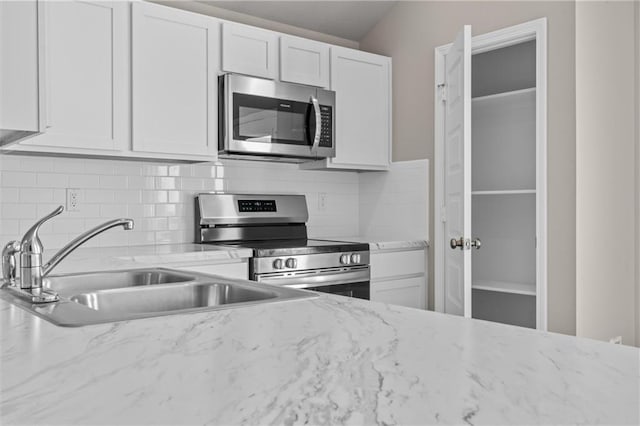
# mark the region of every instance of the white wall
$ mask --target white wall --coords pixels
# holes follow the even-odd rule
[[[0,243],[20,238],[34,222],[65,202],[65,188],[79,188],[82,195],[80,212],[64,212],[41,227],[41,237],[45,248],[59,248],[83,231],[105,221],[118,217],[131,217],[136,221],[135,229],[126,233],[119,230],[108,231],[89,242],[87,246],[108,246],[194,242],[194,195],[199,192],[218,191],[255,193],[301,193],[307,196],[310,218],[308,225],[309,236],[316,237],[358,235],[358,174],[349,172],[300,171],[297,165],[289,164],[228,160],[212,163],[185,165],[131,161],[4,155],[0,155]],[[325,209],[320,209],[317,200],[320,192],[327,194]]]
[[[414,160],[391,163],[389,172],[381,172],[361,173],[359,183],[359,231],[360,235],[382,240],[396,240],[429,239],[428,233],[429,165],[428,160]]]
[[[464,24],[472,24],[473,34],[477,35],[542,17],[548,18],[548,234],[549,240],[548,269],[548,324],[551,331],[575,334],[575,42],[575,2],[571,1],[499,1],[422,1],[416,2],[399,2],[360,43],[361,49],[389,56],[393,58],[393,160],[397,161],[423,158],[434,159],[434,47],[451,42]],[[433,201],[431,196],[429,214],[433,217]],[[433,266],[428,281],[433,283]],[[433,249],[428,264],[433,265]],[[433,301],[433,285],[428,300]],[[429,233],[433,236],[433,222]]]
[[[636,4],[635,11],[635,23],[636,57],[635,69],[636,73],[636,125],[635,129],[636,135],[636,213],[635,219],[636,227],[636,264],[635,268],[636,288],[636,346],[640,346],[640,4]]]
[[[635,6],[633,2],[577,2],[576,7],[576,208],[576,310],[577,335],[604,340],[621,335],[624,343],[634,344],[636,333],[635,273],[639,259],[636,243],[637,227],[636,199],[638,192],[636,185],[636,128],[639,116],[636,104],[638,77],[635,70],[636,60]]]

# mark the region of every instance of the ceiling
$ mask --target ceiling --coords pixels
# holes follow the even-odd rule
[[[315,31],[359,42],[391,8],[395,5],[397,1],[262,1],[222,1],[200,0],[201,3],[282,23]]]

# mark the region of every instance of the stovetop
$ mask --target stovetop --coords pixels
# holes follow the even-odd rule
[[[254,257],[289,256],[298,255],[323,253],[346,252],[368,251],[369,247],[368,243],[360,243],[330,240],[310,239],[288,239],[286,240],[274,240],[248,241],[224,243],[216,243],[220,245],[232,246],[238,248],[248,248],[254,251]]]

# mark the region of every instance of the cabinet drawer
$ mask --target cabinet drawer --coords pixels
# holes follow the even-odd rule
[[[421,250],[414,250],[397,252],[383,253],[373,253],[371,256],[371,280],[389,277],[424,273],[426,260],[425,251]]]
[[[179,270],[219,275],[228,278],[242,279],[247,280],[248,278],[248,265],[245,261],[241,263],[218,264],[208,265],[188,266],[184,266],[173,268]]]
[[[371,282],[371,286],[370,301],[379,302],[421,309],[426,309],[426,282],[424,277],[416,277],[406,279],[377,282]]]

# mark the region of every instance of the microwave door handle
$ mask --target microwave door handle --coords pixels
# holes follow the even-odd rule
[[[311,95],[310,99],[311,103],[312,103],[315,115],[315,131],[313,143],[311,149],[311,153],[316,153],[319,145],[321,133],[321,113],[319,104],[318,99]]]

